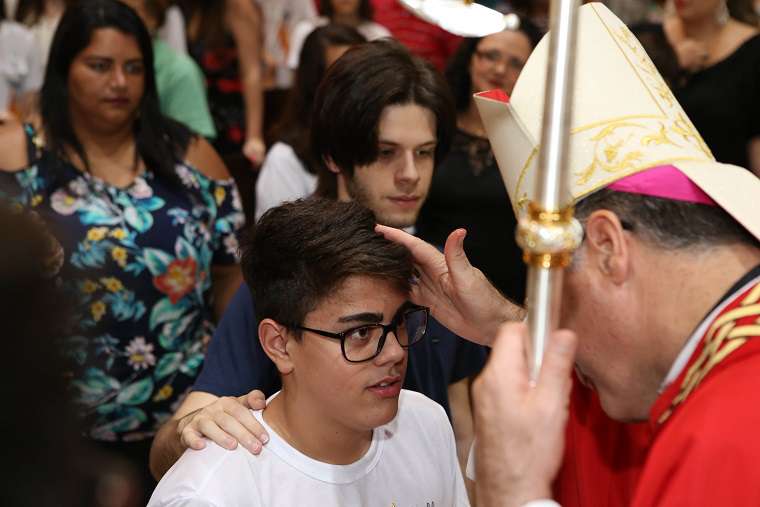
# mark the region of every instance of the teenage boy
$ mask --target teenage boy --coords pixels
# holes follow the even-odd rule
[[[468,506],[468,502],[457,460],[453,433],[442,407],[423,395],[401,389],[407,363],[407,350],[425,339],[429,309],[411,304],[408,299],[413,268],[409,251],[374,232],[375,216],[358,203],[313,198],[284,204],[267,212],[243,244],[243,272],[257,302],[258,334],[262,347],[282,377],[282,390],[268,400],[266,408],[252,413],[270,434],[270,441],[258,457],[239,446],[234,452],[210,443],[203,451],[188,450],[159,483],[148,506],[292,506],[296,505],[429,506]]]
[[[352,48],[331,67],[317,93],[312,126],[315,159],[326,161],[319,178],[320,194],[342,201],[358,200],[374,212],[379,223],[400,227],[412,227],[427,194],[435,163],[446,154],[454,126],[454,110],[448,89],[435,69],[392,41],[377,41]],[[157,434],[151,453],[151,468],[159,479],[187,447],[202,448],[206,437],[231,450],[239,442],[254,453],[259,452],[267,434],[246,409],[262,407],[255,395],[243,396],[253,389],[262,389],[268,396],[279,388],[279,378],[275,367],[258,344],[255,335],[258,324],[253,314],[254,302],[245,286],[235,296],[210,345],[203,370],[191,392],[172,418]],[[426,341],[412,349],[404,387],[424,394],[450,409],[461,457],[469,446],[471,427],[468,384],[470,378],[479,372],[485,361],[485,350],[452,334],[435,321],[431,320]]]

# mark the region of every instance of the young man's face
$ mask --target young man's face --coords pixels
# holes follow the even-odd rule
[[[288,350],[293,366],[293,372],[286,379],[288,392],[294,392],[299,400],[305,400],[323,416],[326,423],[351,431],[367,431],[387,423],[395,417],[398,407],[398,399],[407,364],[407,351],[401,348],[393,333],[388,333],[382,351],[373,360],[350,364],[342,354],[340,341],[308,331],[302,331],[302,339],[288,341]],[[301,325],[309,328],[338,333],[367,324],[388,324],[408,297],[388,282],[377,278],[361,276],[351,276],[331,296],[322,301],[315,310],[308,313]]]
[[[436,142],[436,118],[430,110],[415,104],[387,106],[381,115],[378,127],[379,155],[378,159],[369,165],[356,167],[353,176],[346,179],[346,188],[349,196],[366,206],[374,212],[379,223],[393,227],[404,228],[414,225],[428,192],[433,173]]]

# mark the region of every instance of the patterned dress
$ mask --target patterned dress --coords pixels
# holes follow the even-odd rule
[[[0,172],[0,196],[37,211],[53,231],[65,250],[65,261],[60,276],[75,305],[74,329],[63,333],[63,347],[80,368],[74,374],[74,397],[80,406],[88,436],[99,441],[134,441],[150,438],[175,409],[199,372],[204,356],[204,343],[213,332],[211,305],[211,266],[235,264],[237,247],[236,232],[243,220],[239,198],[233,181],[211,180],[186,163],[175,165],[181,186],[164,181],[148,169],[125,188],[115,187],[34,146],[37,139],[30,127],[26,127],[29,144],[30,166],[14,173]]]

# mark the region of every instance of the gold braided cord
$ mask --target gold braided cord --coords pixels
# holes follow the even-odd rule
[[[722,326],[726,323],[754,315],[760,315],[760,304],[753,304],[749,306],[741,306],[730,311],[718,318],[713,324],[710,329],[710,333],[714,332],[714,330]],[[744,305],[744,301],[740,304]]]
[[[756,303],[760,300],[760,284],[759,284],[751,290],[747,297],[742,303],[742,305],[748,305]]]
[[[719,364],[727,357],[746,343],[749,338],[760,336],[760,304],[756,304],[760,298],[760,284],[757,284],[740,303],[739,307],[733,309],[720,316],[710,327],[706,335],[705,342],[702,352],[687,372],[681,384],[678,395],[674,398],[669,407],[658,420],[658,424],[663,424],[672,414],[678,405],[684,402],[687,398],[701,383],[713,368]],[[758,315],[755,324],[745,325],[737,325],[738,320]]]

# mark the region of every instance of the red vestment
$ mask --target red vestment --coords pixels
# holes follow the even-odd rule
[[[654,405],[649,423],[629,424],[613,421],[603,411],[596,393],[582,385],[575,377],[571,399],[564,461],[554,485],[554,497],[564,507],[620,507],[749,505],[760,506],[760,471],[755,462],[760,460],[760,439],[753,438],[760,425],[760,340],[749,340],[760,335],[760,267],[742,280],[756,282],[735,293],[723,299],[729,304],[712,318],[700,344],[679,376],[662,394]]]
[[[629,507],[649,446],[651,432],[648,423],[628,424],[612,420],[603,412],[597,393],[582,385],[574,374],[574,383],[571,395],[569,420],[567,426],[564,462],[554,484],[554,497],[564,507]]]
[[[632,503],[633,507],[672,506],[760,506],[760,385],[760,278],[754,273],[754,282],[729,298],[730,302],[711,322],[699,345],[678,377],[660,396],[652,409],[650,422],[654,432],[654,438]]]

